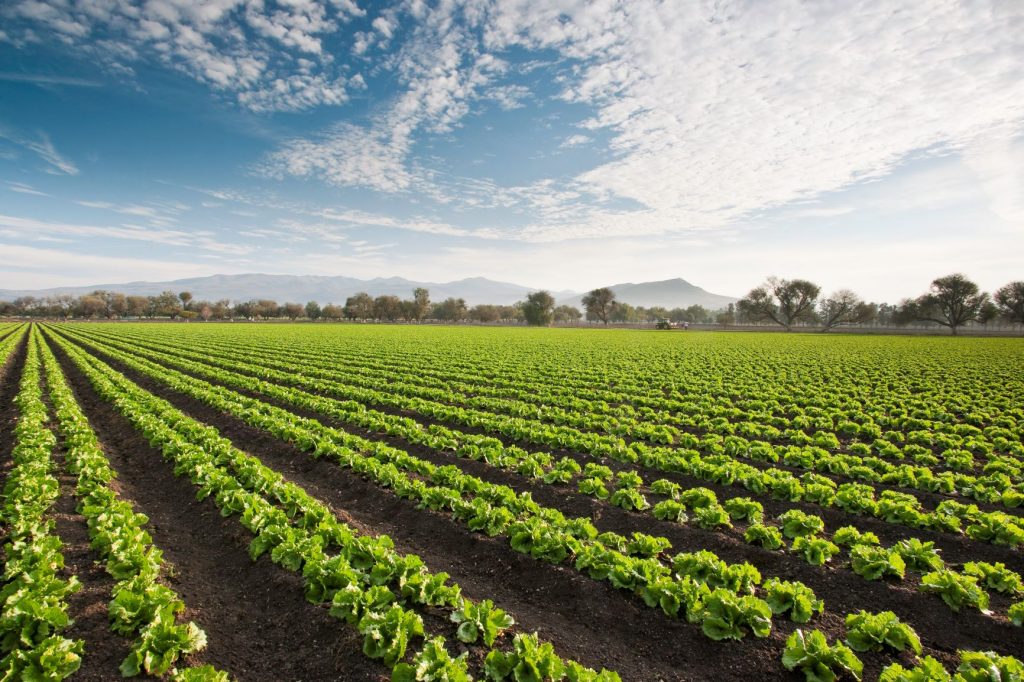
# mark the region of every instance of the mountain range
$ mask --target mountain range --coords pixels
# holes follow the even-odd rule
[[[189,291],[198,300],[228,300],[272,299],[282,303],[316,301],[322,304],[334,303],[343,304],[347,298],[359,292],[366,292],[373,296],[388,295],[410,298],[415,287],[423,287],[429,289],[432,300],[439,301],[449,297],[464,298],[469,306],[484,303],[509,305],[523,299],[536,288],[478,277],[442,283],[414,281],[398,277],[380,278],[365,280],[341,276],[241,274],[237,275],[217,275],[160,282],[138,282],[61,287],[39,290],[0,290],[0,300],[10,301],[21,296],[42,297],[67,294],[78,296],[98,290],[114,291],[129,295],[154,295],[169,290],[174,292]],[[611,287],[619,300],[637,306],[684,307],[697,304],[710,308],[720,308],[737,299],[714,294],[678,278],[657,282],[617,284]],[[552,293],[558,303],[581,307],[582,294],[571,290]]]

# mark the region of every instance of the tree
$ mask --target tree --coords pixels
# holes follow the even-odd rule
[[[360,292],[351,297],[347,298],[344,308],[344,316],[350,319],[372,319],[374,315],[374,300],[367,292]]]
[[[753,289],[737,303],[737,309],[740,314],[751,321],[761,321],[770,320],[790,331],[795,323],[812,319],[817,298],[821,288],[809,281],[800,279],[788,280],[770,277],[763,286]]]
[[[140,318],[146,314],[150,306],[150,299],[145,296],[128,296],[126,300],[127,303],[128,315]]]
[[[392,322],[397,320],[401,313],[401,301],[397,296],[391,295],[382,295],[373,300],[373,313],[375,318]]]
[[[465,319],[467,315],[467,306],[465,300],[461,298],[450,297],[433,307],[433,314],[436,319],[449,322],[455,322]]]
[[[724,311],[718,313],[716,317],[716,322],[724,328],[734,324],[736,320],[735,307],[734,303],[730,303]]]
[[[819,314],[822,324],[822,332],[826,332],[835,327],[844,324],[854,324],[866,322],[872,319],[875,314],[874,306],[865,302],[849,289],[843,289],[837,291],[819,303]]]
[[[501,319],[501,310],[499,306],[487,304],[478,304],[468,311],[469,319],[485,323],[495,322]]]
[[[979,291],[978,286],[964,275],[957,273],[935,279],[931,284],[929,292],[911,301],[904,302],[901,312],[901,318],[931,322],[950,328],[952,334],[956,336],[958,328],[972,321],[977,320],[988,298],[987,294]]]
[[[285,316],[289,319],[293,321],[305,314],[305,307],[299,303],[285,303],[282,309]]]
[[[336,321],[342,319],[345,314],[343,308],[333,304],[329,304],[324,306],[321,312],[323,319]]]
[[[609,288],[603,287],[592,290],[584,295],[581,302],[586,312],[587,320],[594,321],[600,321],[607,325],[609,320],[609,316],[616,301],[615,293]]]
[[[1024,281],[1016,281],[1005,285],[996,291],[993,297],[1001,315],[1008,321],[1015,324],[1024,324]]]
[[[428,288],[418,287],[413,291],[413,301],[414,305],[412,309],[413,315],[411,319],[415,319],[416,321],[420,321],[425,318],[428,313],[431,309],[431,305]]]
[[[523,313],[528,324],[534,326],[545,326],[551,323],[553,316],[553,309],[555,301],[553,297],[548,291],[541,290],[536,292],[529,294],[523,306]]]
[[[307,318],[314,321],[320,318],[322,310],[316,301],[309,301],[305,306],[305,313]]]
[[[153,299],[152,307],[154,315],[159,316],[167,316],[173,318],[177,317],[181,309],[181,305],[179,297],[171,291],[164,291]]]
[[[193,298],[193,294],[187,291],[183,291],[178,294],[179,299],[181,300],[182,306],[184,310],[189,310],[189,305]]]
[[[553,318],[555,322],[577,322],[581,319],[583,315],[580,310],[573,306],[565,305],[556,307],[553,311]]]

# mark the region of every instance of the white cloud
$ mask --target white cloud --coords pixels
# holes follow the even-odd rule
[[[55,175],[77,175],[79,171],[78,167],[71,161],[58,152],[46,133],[40,132],[34,137],[27,137],[0,126],[0,137],[33,152],[47,164],[45,172]]]
[[[564,0],[546,3],[510,1],[445,3],[433,8],[411,7],[417,26],[398,52],[396,70],[405,89],[370,129],[337,128],[320,141],[292,140],[271,159],[279,172],[321,177],[337,185],[369,187],[384,192],[415,191],[446,203],[480,206],[462,180],[431,188],[438,176],[415,155],[415,135],[452,132],[480,99],[511,85],[502,80],[512,72],[503,56],[513,49],[555,51],[573,67],[560,98],[589,107],[593,113],[583,126],[608,133],[611,159],[570,178],[550,178],[546,200],[532,188],[504,187],[498,191],[530,216],[519,233],[523,239],[549,240],[586,236],[660,234],[727,225],[752,213],[809,199],[890,173],[915,154],[976,149],[974,165],[996,164],[980,174],[1000,198],[994,203],[1014,213],[1014,174],[995,172],[1016,162],[989,149],[996,125],[1018,133],[1024,125],[1024,82],[1018,70],[1024,58],[1024,6],[1014,3],[937,3],[927,0],[881,3],[865,0],[831,4],[740,2],[707,5],[636,0],[627,4]],[[302,160],[313,151],[316,163]],[[373,141],[352,145],[361,136]]]
[[[569,148],[582,146],[592,141],[589,136],[581,134],[575,134],[568,137],[559,145],[564,148]]]
[[[51,196],[46,193],[36,189],[33,187],[24,183],[9,181],[7,183],[9,190],[18,193],[40,196]]]
[[[109,282],[115,272],[117,281],[129,281],[142,280],[157,281],[225,273],[230,274],[244,271],[221,265],[200,265],[193,262],[139,258],[125,258],[95,255],[65,250],[47,249],[0,242],[0,273],[6,286],[10,288],[33,289]]]
[[[35,0],[15,0],[0,8],[0,16],[15,45],[30,42],[37,30],[52,33],[57,41],[106,66],[115,75],[133,77],[132,61],[156,61],[183,72],[216,90],[233,94],[242,105],[257,111],[298,110],[320,105],[336,105],[346,100],[345,76],[324,49],[323,38],[336,33],[346,21],[363,13],[351,2],[309,2],[292,0],[272,3],[261,0],[209,0],[200,3],[183,0],[105,0],[101,2],[74,0],[46,3]]]

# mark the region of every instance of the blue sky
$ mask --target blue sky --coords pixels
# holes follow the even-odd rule
[[[371,3],[354,0],[13,0],[0,5],[0,288],[25,288],[246,272],[399,276],[438,282],[477,275],[559,290],[680,276],[716,292],[740,295],[770,275],[812,278],[828,290],[849,286],[869,299],[893,301],[922,292],[933,277],[962,270],[989,291],[1024,274],[1024,5],[1012,2],[680,2],[466,1]]]

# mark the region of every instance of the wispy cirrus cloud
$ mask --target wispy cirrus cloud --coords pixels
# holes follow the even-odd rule
[[[58,152],[47,134],[39,131],[35,136],[27,136],[8,129],[0,124],[0,139],[5,139],[12,143],[32,152],[39,158],[46,163],[45,170],[48,174],[61,175],[77,175],[79,170],[76,164]]]

